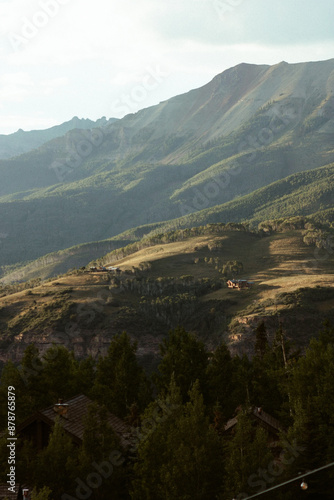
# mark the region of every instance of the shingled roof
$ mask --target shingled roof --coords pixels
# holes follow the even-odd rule
[[[261,426],[265,428],[269,431],[277,435],[283,428],[279,421],[266,412],[260,407],[251,407],[248,412]],[[238,420],[238,415],[226,422],[224,430],[227,431],[233,428],[237,424]]]
[[[19,497],[20,486],[17,482],[15,485],[15,493],[12,492],[8,490],[9,484],[5,483],[1,483],[0,486],[0,500],[8,499],[9,500],[17,500]]]
[[[27,490],[27,496],[24,497],[28,500],[32,499],[31,498],[31,493],[32,489],[29,485],[16,483],[15,486],[15,493],[12,492],[8,490],[9,484],[1,483],[0,486],[0,500],[22,500],[23,496],[23,490]]]
[[[88,406],[94,402],[84,395],[79,395],[63,402],[55,404],[37,412],[24,421],[18,428],[18,433],[24,434],[24,430],[36,422],[42,422],[52,428],[58,416],[65,431],[70,434],[74,442],[80,445],[83,439],[85,424],[85,417],[88,411]],[[131,443],[131,429],[120,419],[114,415],[108,412],[107,415],[107,420],[114,431],[119,437],[122,445],[126,447]]]

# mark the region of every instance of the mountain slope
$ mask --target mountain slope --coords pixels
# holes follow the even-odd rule
[[[334,188],[334,164],[295,174],[230,202],[207,209],[191,213],[182,217],[159,223],[146,225],[131,229],[107,240],[83,244],[44,256],[20,268],[2,267],[2,283],[25,280],[39,277],[43,279],[51,277],[64,272],[71,268],[85,266],[90,261],[104,256],[105,252],[139,240],[145,236],[149,238],[155,234],[168,232],[174,230],[221,222],[246,222],[256,228],[260,222],[277,219],[296,217],[301,217],[319,227],[323,225],[330,227],[334,222],[333,196]],[[4,253],[6,246],[6,240],[2,241]]]
[[[191,214],[184,219],[188,225],[218,222],[247,222],[256,225],[263,221],[285,217],[304,216],[313,216],[320,211],[325,211],[333,208],[334,180],[334,163],[326,166],[292,175],[230,202],[210,208]],[[329,211],[323,220],[329,223],[333,221],[332,215]]]
[[[273,66],[240,65],[217,76],[205,86],[124,118],[103,128],[91,130],[88,135],[78,131],[73,131],[20,158],[0,163],[0,172],[3,180],[0,199],[1,221],[0,233],[7,235],[0,248],[2,265],[34,259],[45,254],[89,241],[105,240],[133,227],[170,220],[210,207],[215,214],[215,207],[230,201],[237,203],[239,198],[293,174],[334,163],[332,139],[334,128],[334,60],[324,62],[290,65],[283,63]],[[232,220],[255,217],[254,213],[234,215],[236,205],[222,209]],[[323,209],[320,201],[311,211]],[[256,211],[261,215],[261,207],[257,206]]]

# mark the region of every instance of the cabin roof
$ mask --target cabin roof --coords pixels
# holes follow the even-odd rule
[[[88,411],[88,407],[93,401],[84,395],[79,395],[68,400],[64,400],[63,404],[67,407],[67,413],[63,415],[60,414],[55,411],[55,405],[50,406],[33,414],[22,423],[18,428],[18,432],[20,432],[37,420],[41,420],[51,427],[53,426],[58,416],[59,417],[63,428],[73,437],[74,441],[80,444],[82,442],[85,426],[85,417]],[[107,417],[108,422],[112,428],[119,437],[123,446],[127,446],[131,440],[131,431],[129,426],[116,416],[108,412]]]
[[[249,414],[251,414],[258,422],[260,424],[273,432],[277,434],[279,431],[283,430],[283,427],[279,421],[275,418],[266,412],[260,407],[251,407],[249,410]],[[224,430],[227,431],[234,427],[238,421],[238,414],[226,423]]]
[[[12,492],[7,489],[11,486],[7,483],[0,483],[0,500],[4,500],[6,498],[9,500],[16,500],[20,498],[19,494],[22,492],[22,488],[19,483],[15,483],[15,493]]]

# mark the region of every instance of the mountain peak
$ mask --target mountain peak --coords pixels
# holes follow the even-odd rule
[[[134,226],[172,218],[232,200],[301,170],[309,170],[334,161],[333,147],[334,115],[332,99],[334,60],[328,62],[289,64],[284,61],[273,66],[242,63],[225,71],[204,86],[127,116],[104,128],[103,142],[96,147],[94,138],[84,151],[80,151],[83,135],[79,129],[98,127],[96,122],[74,116],[71,122],[44,131],[24,132],[13,136],[12,150],[50,141],[32,154],[24,155],[9,162],[0,162],[1,190],[3,201],[3,234],[9,234],[14,226],[20,237],[20,245],[9,238],[1,240],[1,252],[8,248],[7,260],[2,256],[3,265],[30,258],[59,249],[59,234],[64,234],[62,245],[69,246],[86,241],[103,239]],[[23,219],[20,213],[23,198],[30,207],[33,215]],[[65,232],[63,222],[65,217],[64,206],[68,212],[77,214],[75,218],[67,218]],[[52,223],[40,222],[45,211]],[[58,207],[58,219],[53,219],[54,205]],[[43,209],[39,211],[36,200],[39,195]],[[85,132],[86,143],[91,135]],[[101,127],[107,122],[103,116]],[[43,248],[38,239],[45,241]]]

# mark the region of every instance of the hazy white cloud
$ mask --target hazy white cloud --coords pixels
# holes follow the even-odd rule
[[[120,117],[125,108],[115,107],[113,103],[132,96],[130,113],[206,83],[218,73],[241,62],[274,64],[284,60],[288,62],[327,59],[334,56],[334,35],[332,27],[334,4],[331,0],[316,2],[312,0],[281,0],[275,3],[264,0],[150,0],[123,0],[119,2],[107,0],[25,0],[0,1],[0,55],[2,75],[0,79],[0,101],[2,117],[7,115],[8,132],[31,123],[34,128],[53,119],[55,123],[67,120],[76,115],[95,119],[103,115]],[[151,67],[158,67],[169,76],[144,88]],[[36,117],[35,109],[40,109],[43,116]],[[25,123],[15,122],[15,117]]]
[[[3,108],[5,104],[16,102],[22,102],[31,95],[34,89],[34,84],[29,73],[19,72],[13,73],[7,73],[0,76],[0,106]]]
[[[51,117],[41,117],[35,114],[34,116],[30,115],[17,114],[13,115],[2,115],[0,126],[0,134],[7,134],[9,129],[13,132],[17,131],[20,128],[24,130],[29,130],[42,129],[49,128],[58,124],[58,121]],[[21,127],[17,127],[17,123],[19,123]]]
[[[68,85],[68,78],[64,77],[60,77],[58,78],[44,80],[40,82],[40,86],[43,90],[44,95],[48,96],[53,94],[60,88],[62,88]]]
[[[4,74],[0,76],[0,84],[9,85],[16,85],[32,87],[34,84],[31,77],[28,73],[22,72],[17,72],[13,73],[10,73]]]

